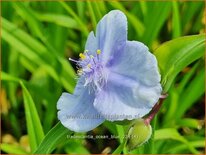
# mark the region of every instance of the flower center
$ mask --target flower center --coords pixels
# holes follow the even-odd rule
[[[94,90],[99,89],[97,90],[101,90],[102,86],[105,84],[107,77],[107,73],[105,68],[102,64],[100,60],[101,50],[98,49],[95,54],[96,55],[90,55],[88,50],[85,50],[85,52],[79,54],[80,59],[78,60],[76,60],[69,58],[69,60],[74,62],[77,63],[78,67],[78,68],[77,72],[79,76],[84,76],[85,78],[85,82],[84,86],[90,85]]]

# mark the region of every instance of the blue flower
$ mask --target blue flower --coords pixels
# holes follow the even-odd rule
[[[143,43],[136,41],[127,41],[127,20],[125,15],[121,11],[113,10],[104,16],[97,25],[96,34],[95,36],[93,31],[88,36],[85,47],[85,52],[80,54],[80,60],[69,59],[77,64],[79,69],[78,72],[79,78],[73,94],[63,93],[57,103],[58,114],[58,118],[64,126],[73,131],[80,132],[90,131],[102,123],[106,120],[113,121],[130,120],[143,117],[144,115],[148,114],[154,105],[159,99],[161,94],[162,88],[160,84],[160,75],[158,71],[157,61],[154,55],[150,53],[147,47]]]

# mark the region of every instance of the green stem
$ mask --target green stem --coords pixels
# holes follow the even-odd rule
[[[119,154],[124,150],[125,142],[126,144],[126,139],[123,140],[123,141],[112,154]],[[126,153],[126,152],[125,151],[125,153]]]
[[[152,131],[151,143],[150,148],[150,154],[153,154],[154,152],[155,145],[154,141],[155,127],[156,129],[157,116],[155,116],[153,122],[152,120],[152,124],[151,125],[153,130]]]

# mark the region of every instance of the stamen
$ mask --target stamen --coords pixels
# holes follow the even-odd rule
[[[78,60],[75,60],[71,58],[68,59],[71,61],[76,63],[80,63],[79,62]]]
[[[80,53],[79,56],[83,61],[86,57],[83,53]]]
[[[82,69],[78,69],[77,72],[78,75],[80,75],[84,72],[83,71]]]
[[[91,64],[88,64],[87,67],[91,69]]]
[[[104,70],[103,71],[103,66],[101,65],[100,58],[101,51],[102,50],[98,49],[96,50],[96,54],[92,55],[91,53],[91,56],[88,50],[83,51],[85,52],[84,53],[80,53],[79,56],[80,57],[79,60],[75,60],[71,58],[69,58],[69,60],[74,62],[77,63],[77,74],[80,76],[85,76],[86,82],[85,80],[84,86],[89,85],[89,89],[90,88],[93,90],[99,90],[99,92],[104,84],[105,86],[106,80],[107,80],[105,75],[103,74],[106,74]]]
[[[101,50],[99,49],[96,51],[97,55],[101,54]]]
[[[92,55],[90,55],[90,57],[93,61],[95,65],[96,63],[94,59],[94,56]]]

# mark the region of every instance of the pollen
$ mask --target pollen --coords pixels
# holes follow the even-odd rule
[[[88,64],[87,67],[90,68],[91,68],[91,64]]]
[[[77,72],[77,74],[81,75],[83,72],[83,70],[82,69],[78,69]]]
[[[98,55],[101,54],[101,50],[99,48],[96,52]]]
[[[79,56],[83,61],[86,57],[84,54],[80,53]]]
[[[93,59],[95,57],[92,55],[90,55],[90,58]]]

